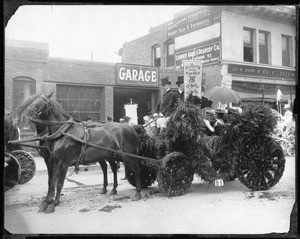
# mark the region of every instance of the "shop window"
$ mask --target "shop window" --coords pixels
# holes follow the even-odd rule
[[[153,58],[154,60],[153,65],[157,67],[161,67],[161,48],[158,44],[157,46],[154,46],[153,49]]]
[[[13,80],[13,85],[12,104],[12,110],[15,110],[18,106],[32,95],[36,93],[36,81],[33,79],[25,77],[18,77],[14,79]],[[28,124],[24,124],[20,126],[21,131],[22,130],[30,130],[30,125]]]
[[[244,61],[250,62],[254,62],[254,40],[253,42],[254,36],[254,30],[250,29],[244,28],[243,33],[243,45]]]
[[[167,67],[171,67],[174,66],[175,63],[174,56],[175,47],[174,49],[174,43],[172,42],[173,43],[168,43],[166,44],[167,54]]]
[[[260,63],[267,64],[269,64],[269,38],[270,34],[268,32],[260,31],[259,32],[259,59]]]
[[[80,120],[85,121],[89,119],[96,121],[100,121],[100,96],[101,92],[100,88],[90,87],[71,86],[57,85],[57,100],[62,106],[65,111],[72,116]]]
[[[291,65],[291,46],[290,48],[291,42],[291,37],[289,36],[282,35],[282,66],[286,66],[290,67]]]

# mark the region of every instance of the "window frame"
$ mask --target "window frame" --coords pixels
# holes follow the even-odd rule
[[[162,61],[161,46],[158,44],[157,44],[152,47],[153,59],[153,65],[157,67],[161,67],[162,65]],[[159,49],[160,55],[161,56],[157,57],[157,49]]]
[[[244,27],[243,30],[243,61],[246,62],[252,62],[254,63],[256,58],[255,49],[255,29]],[[249,57],[245,58],[245,48],[250,51],[252,50],[252,60],[245,60]],[[244,32],[246,31],[250,32],[250,43],[246,43],[244,39]]]
[[[259,63],[262,64],[270,64],[270,32],[265,31],[261,30],[259,30],[258,33],[258,39],[259,57]],[[259,40],[260,34],[264,34],[265,40],[265,46],[261,45],[260,42],[260,38]],[[265,51],[266,55],[266,57],[263,56],[264,52],[262,51]]]
[[[282,66],[289,67],[293,66],[292,65],[292,36],[287,36],[289,35],[282,34],[281,37],[281,45],[282,61]],[[283,38],[284,38],[286,43],[288,43],[287,45],[287,49],[286,52],[288,53],[287,57],[284,56],[283,45]],[[286,60],[288,60],[288,64],[284,64],[285,59]]]
[[[166,51],[166,65],[167,69],[169,67],[174,67],[175,65],[175,44],[173,40],[171,41],[169,41],[165,43]],[[169,49],[169,48],[172,44],[173,46],[173,54],[170,54]]]

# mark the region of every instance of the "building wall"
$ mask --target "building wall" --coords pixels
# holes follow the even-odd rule
[[[43,82],[45,75],[45,63],[42,62],[28,61],[13,59],[6,59],[5,62],[5,71],[4,75],[5,83],[4,81],[5,88],[4,86],[5,94],[5,109],[11,112],[12,108],[13,86],[13,79],[20,76],[34,79],[36,82],[36,88],[37,92],[41,91],[41,82]]]
[[[292,36],[295,40],[296,32],[295,26],[281,23],[260,18],[257,18],[228,11],[222,11],[222,25],[221,29],[222,33],[222,60],[243,62],[243,27],[247,27],[253,29],[266,31],[271,33],[271,42],[270,44],[271,64],[269,65],[282,67],[281,34]],[[293,49],[295,49],[295,43],[293,39]],[[292,66],[295,66],[295,61],[294,61]],[[295,54],[293,58],[295,60]]]

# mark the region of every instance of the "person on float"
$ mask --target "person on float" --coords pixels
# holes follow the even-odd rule
[[[162,99],[157,105],[154,110],[153,118],[154,117],[158,117],[156,122],[157,124],[157,128],[159,129],[160,133],[162,133],[166,127],[168,121],[171,114],[172,114],[176,107],[176,103],[177,99],[176,100],[176,95],[170,88],[171,83],[168,78],[168,77],[161,79],[161,88],[163,92]]]
[[[289,131],[289,130],[292,126],[293,122],[293,113],[291,112],[289,104],[285,104],[284,106],[284,110],[285,112],[283,117],[281,117],[283,121],[282,122],[280,126],[280,128],[283,133],[284,134],[288,135]]]
[[[177,101],[177,103],[183,102],[184,100],[185,93],[184,92],[184,81],[183,76],[180,76],[176,78],[178,79],[176,83],[176,84],[178,87],[178,91],[176,91]]]
[[[215,118],[211,118],[213,119],[210,121],[206,119],[204,119],[204,122],[209,131],[207,131],[207,135],[213,135],[211,134],[217,135],[221,135],[223,132],[224,127],[227,122],[227,118],[228,111],[226,110],[227,104],[222,104],[219,102],[218,106],[214,111],[215,115]]]

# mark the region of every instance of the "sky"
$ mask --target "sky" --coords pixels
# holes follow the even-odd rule
[[[191,7],[187,5],[153,5],[149,6],[145,5],[88,5],[70,5],[66,6],[52,5],[32,6],[21,6],[10,19],[5,29],[5,38],[10,39],[49,43],[49,56],[73,59],[86,60],[90,60],[115,63],[121,62],[121,58],[117,53],[122,46],[124,42],[128,42],[148,34],[150,28],[172,20],[175,13]]]

